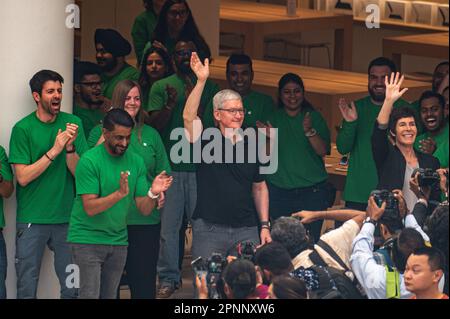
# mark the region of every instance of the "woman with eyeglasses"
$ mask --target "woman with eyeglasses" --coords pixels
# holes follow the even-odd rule
[[[170,55],[174,52],[176,43],[182,38],[192,40],[198,50],[199,54],[202,59],[211,57],[211,52],[209,47],[199,30],[192,14],[192,12],[186,0],[166,0],[166,1],[161,10],[157,25],[156,25],[153,37],[153,45],[161,45],[165,47]]]
[[[152,42],[153,33],[156,26],[158,17],[165,0],[143,0],[145,11],[135,18],[131,33],[133,41],[133,44],[139,66],[141,63],[145,47],[148,42]]]
[[[127,261],[125,269],[132,299],[154,299],[156,295],[156,267],[159,254],[160,236],[160,214],[158,210],[164,205],[164,193],[159,197],[158,208],[154,210],[150,216],[142,216],[134,204],[130,209],[128,217],[128,239],[129,243]],[[135,122],[128,150],[134,152],[142,157],[147,168],[149,183],[160,173],[164,171],[170,174],[171,169],[164,145],[158,132],[144,123],[146,115],[141,106],[141,90],[139,84],[130,80],[125,80],[118,83],[114,91],[111,104],[128,112]],[[104,142],[101,126],[96,126],[90,134],[88,145],[92,147]]]
[[[326,210],[330,206],[330,188],[327,182],[328,178],[324,163],[323,157],[330,152],[330,133],[326,123],[322,116],[305,98],[305,88],[302,80],[297,74],[287,73],[280,79],[278,89],[278,103],[279,109],[270,116],[269,124],[278,130],[278,155],[278,169],[276,173],[267,176],[270,201],[270,216],[273,221],[282,216],[290,216],[294,213],[303,210],[310,210],[315,211]],[[306,226],[315,240],[319,239],[322,225],[322,221],[318,221]]]

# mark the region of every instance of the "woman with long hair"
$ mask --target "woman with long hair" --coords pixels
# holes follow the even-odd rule
[[[289,73],[280,78],[278,90],[278,110],[273,113],[269,120],[270,124],[278,130],[278,169],[276,173],[267,176],[270,200],[270,216],[273,221],[282,216],[290,216],[294,213],[303,210],[310,210],[315,211],[326,210],[330,205],[331,200],[328,178],[324,163],[323,157],[330,152],[330,133],[326,123],[322,116],[308,101],[305,97],[305,87],[301,78],[297,74]],[[316,241],[320,236],[322,221],[318,221],[306,226]]]
[[[166,0],[166,1],[161,10],[158,21],[154,31],[153,40],[164,46],[170,55],[174,52],[175,46],[179,39],[189,39],[194,42],[202,61],[206,58],[211,58],[211,50],[200,32],[192,14],[192,12],[186,0]]]
[[[156,295],[156,269],[159,253],[160,231],[160,213],[156,208],[149,217],[141,216],[134,204],[130,209],[128,217],[128,236],[129,246],[126,267],[127,277],[132,299],[154,299]],[[122,109],[129,113],[134,120],[136,125],[132,132],[129,149],[142,157],[147,168],[149,181],[162,172],[170,173],[171,170],[165,148],[158,132],[144,123],[146,115],[141,106],[141,90],[137,81],[125,80],[118,83],[114,91],[112,102],[113,107]],[[100,144],[104,141],[101,131],[102,127],[98,126],[91,131],[88,143],[90,147]],[[164,204],[164,194],[159,199],[158,209]]]
[[[166,51],[161,48],[152,46],[146,50],[143,56],[143,63],[141,64],[140,71],[139,84],[141,88],[142,92],[142,103],[143,109],[147,109],[146,106],[149,100],[149,96],[152,85],[157,81],[167,77],[174,73],[172,61],[170,57]]]

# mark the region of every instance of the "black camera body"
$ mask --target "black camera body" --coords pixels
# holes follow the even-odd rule
[[[380,208],[385,200],[386,206],[385,213],[391,214],[399,214],[399,204],[393,193],[387,190],[375,190],[371,192],[371,196],[373,196],[376,203]]]
[[[225,267],[227,263],[226,259],[222,255],[217,253],[214,253],[205,261],[200,257],[194,260],[191,264],[193,268],[196,275],[200,277],[206,274],[206,279],[208,291],[208,299],[223,299],[224,294],[223,291],[223,285],[221,277],[222,272]]]
[[[440,177],[438,173],[435,171],[429,168],[418,168],[413,171],[413,172],[411,177],[415,177],[416,174],[419,173],[418,178],[418,183],[420,187],[433,186],[440,181]]]
[[[253,263],[255,263],[256,249],[257,247],[254,242],[248,241],[247,242],[243,242],[238,244],[236,248],[237,250],[237,258],[247,260]]]

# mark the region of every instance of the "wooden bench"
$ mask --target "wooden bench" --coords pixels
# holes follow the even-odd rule
[[[286,73],[291,72],[300,75],[304,82],[306,90],[306,97],[322,114],[327,122],[331,131],[332,141],[335,142],[337,134],[336,128],[342,123],[342,117],[338,107],[338,101],[342,96],[350,101],[358,99],[368,95],[368,79],[367,74],[293,65],[259,60],[253,60],[253,66],[255,73],[253,84],[253,89],[267,94],[272,96],[276,102],[278,93],[278,80]],[[226,73],[226,63],[227,57],[216,57],[211,64],[210,74],[211,79],[218,83],[221,88],[227,88]],[[409,88],[408,92],[405,94],[405,98],[410,101],[416,101],[424,90],[430,89],[430,83],[409,80],[405,80],[404,86]]]

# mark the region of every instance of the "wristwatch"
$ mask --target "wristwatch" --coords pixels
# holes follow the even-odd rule
[[[316,136],[317,135],[317,131],[313,128],[312,128],[307,132],[306,131],[305,136],[309,138],[312,137]]]
[[[270,226],[270,221],[261,221],[260,224],[262,229],[265,228],[270,230],[271,224]]]
[[[152,193],[151,188],[150,188],[148,192],[148,197],[149,197],[154,200],[159,198],[160,196],[160,194],[155,195],[155,194]]]
[[[66,147],[66,153],[68,154],[75,153],[76,150],[74,145],[73,144],[71,149],[67,149]]]
[[[367,217],[365,221],[365,223],[371,223],[376,227],[378,224],[378,222],[370,217]]]

